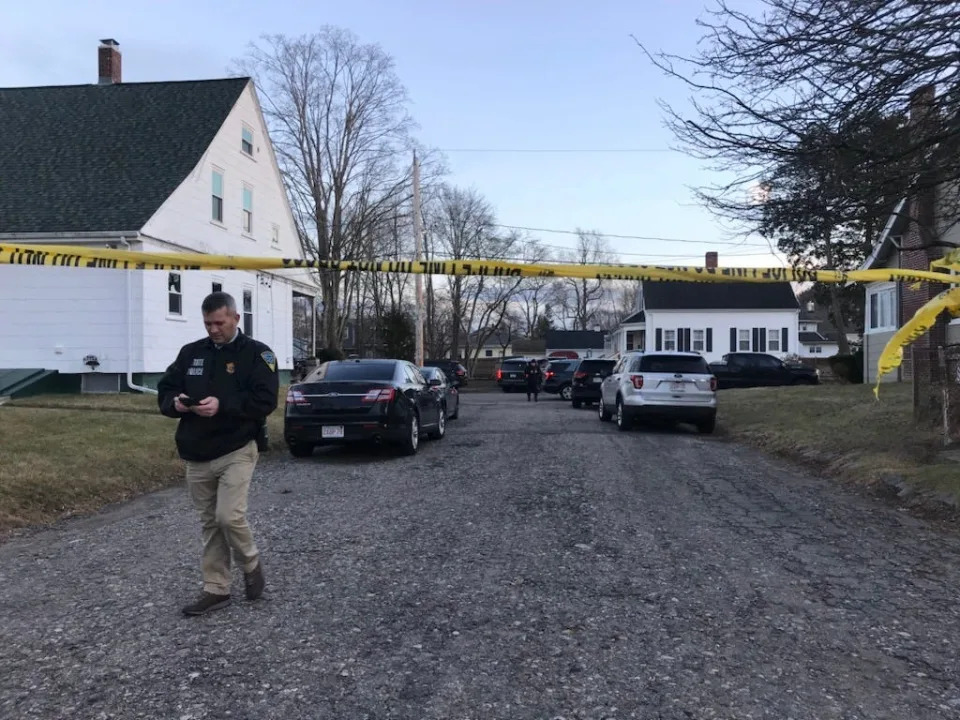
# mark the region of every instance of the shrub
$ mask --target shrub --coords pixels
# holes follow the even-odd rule
[[[841,381],[853,384],[863,384],[863,353],[862,349],[858,349],[854,353],[846,355],[835,355],[829,358],[830,367],[835,376]]]

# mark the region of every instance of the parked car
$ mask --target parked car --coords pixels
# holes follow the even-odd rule
[[[719,389],[793,385],[814,385],[820,383],[819,370],[799,365],[789,365],[772,355],[764,353],[736,352],[724,355],[721,360],[710,364],[710,371],[716,376]]]
[[[629,353],[621,358],[611,373],[601,384],[601,398],[598,408],[600,421],[608,421],[614,414],[619,430],[628,430],[635,419],[650,418],[678,422],[689,422],[695,424],[701,433],[712,433],[715,427],[717,382],[706,361],[700,354],[691,352],[658,352]]]
[[[497,371],[496,377],[498,386],[505,392],[519,391],[524,392],[527,386],[526,375],[526,370],[529,363],[529,359],[523,358],[517,358],[503,361]]]
[[[467,386],[468,381],[466,368],[456,360],[448,359],[428,359],[424,361],[424,367],[437,367],[441,369],[450,383],[456,387]]]
[[[544,373],[543,392],[560,395],[563,400],[567,401],[571,400],[573,375],[582,360],[576,359],[554,359],[549,362]]]
[[[427,382],[417,367],[408,361],[389,359],[358,359],[325,362],[302,381],[291,385],[287,394],[284,419],[284,439],[293,457],[308,457],[316,446],[357,442],[389,443],[397,445],[404,454],[412,455],[418,451],[422,431],[427,431],[434,438],[441,438],[445,435],[446,418],[440,397]]]
[[[573,375],[571,389],[572,406],[579,409],[584,402],[589,403],[598,402],[600,398],[600,390],[602,381],[611,374],[616,362],[612,359],[600,359],[588,358],[582,360]]]
[[[441,404],[447,419],[457,419],[459,416],[460,404],[458,387],[447,377],[443,370],[437,367],[422,367],[421,372],[430,387],[441,398]]]

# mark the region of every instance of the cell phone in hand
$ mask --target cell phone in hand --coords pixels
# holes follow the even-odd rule
[[[187,407],[191,407],[199,404],[199,401],[191,397],[187,396],[188,397],[180,397],[179,401],[183,406]]]

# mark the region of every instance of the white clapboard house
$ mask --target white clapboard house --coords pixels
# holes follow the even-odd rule
[[[643,282],[635,312],[624,320],[610,336],[608,342],[608,354],[615,356],[631,350],[693,351],[701,354],[710,362],[719,361],[725,353],[736,351],[768,353],[780,358],[798,352],[799,319],[800,305],[790,283],[736,283]],[[707,266],[716,267],[717,254],[707,253]]]
[[[269,257],[302,257],[294,222],[253,82],[245,77],[196,81],[122,83],[117,42],[105,39],[98,48],[100,75],[97,84],[0,89],[0,120],[5,148],[0,155],[0,242],[69,245],[139,251],[209,253]],[[133,271],[16,266],[0,267],[0,395],[14,394],[31,383],[51,389],[109,392],[139,386],[152,387],[183,344],[205,336],[199,305],[207,294],[219,288],[234,295],[240,307],[243,331],[274,348],[280,371],[290,371],[294,361],[293,302],[313,309],[316,291],[305,271]]]

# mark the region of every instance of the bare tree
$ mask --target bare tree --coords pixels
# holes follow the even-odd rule
[[[777,167],[803,157],[809,150],[811,132],[828,135],[856,169],[857,183],[837,189],[846,200],[839,223],[862,221],[867,207],[888,207],[889,197],[922,197],[933,191],[939,192],[938,221],[920,228],[927,247],[939,244],[937,231],[960,219],[960,151],[960,77],[957,73],[960,41],[960,4],[935,0],[761,0],[755,14],[734,9],[726,0],[718,0],[700,24],[703,36],[693,57],[643,50],[655,65],[695,94],[689,113],[662,104],[681,147],[694,156],[709,161],[729,179],[698,189],[698,195],[708,207],[727,217],[741,218]],[[895,132],[863,132],[880,118],[895,126]],[[907,132],[904,111],[912,112]]]
[[[551,290],[554,280],[548,277],[525,277],[519,285],[516,296],[513,300],[518,308],[518,317],[522,322],[516,326],[527,337],[534,337],[538,322],[553,299]],[[529,263],[550,261],[550,252],[543,244],[536,240],[530,240],[524,247],[522,260]]]
[[[604,282],[598,279],[576,278],[564,278],[559,285],[565,295],[566,309],[573,322],[573,330],[589,330],[596,320],[604,294]],[[572,264],[609,264],[619,262],[605,238],[596,232],[578,229],[577,243],[574,249],[563,254],[563,261]]]
[[[317,33],[294,38],[278,35],[262,37],[262,45],[251,44],[247,56],[236,63],[240,72],[254,77],[306,256],[312,259],[333,260],[357,257],[372,246],[370,235],[397,214],[410,197],[410,164],[413,122],[407,112],[408,97],[394,70],[393,60],[377,45],[361,43],[351,32],[326,26]],[[323,270],[318,277],[324,304],[323,338],[327,348],[340,349],[347,316],[347,305],[355,294],[358,276]]]

